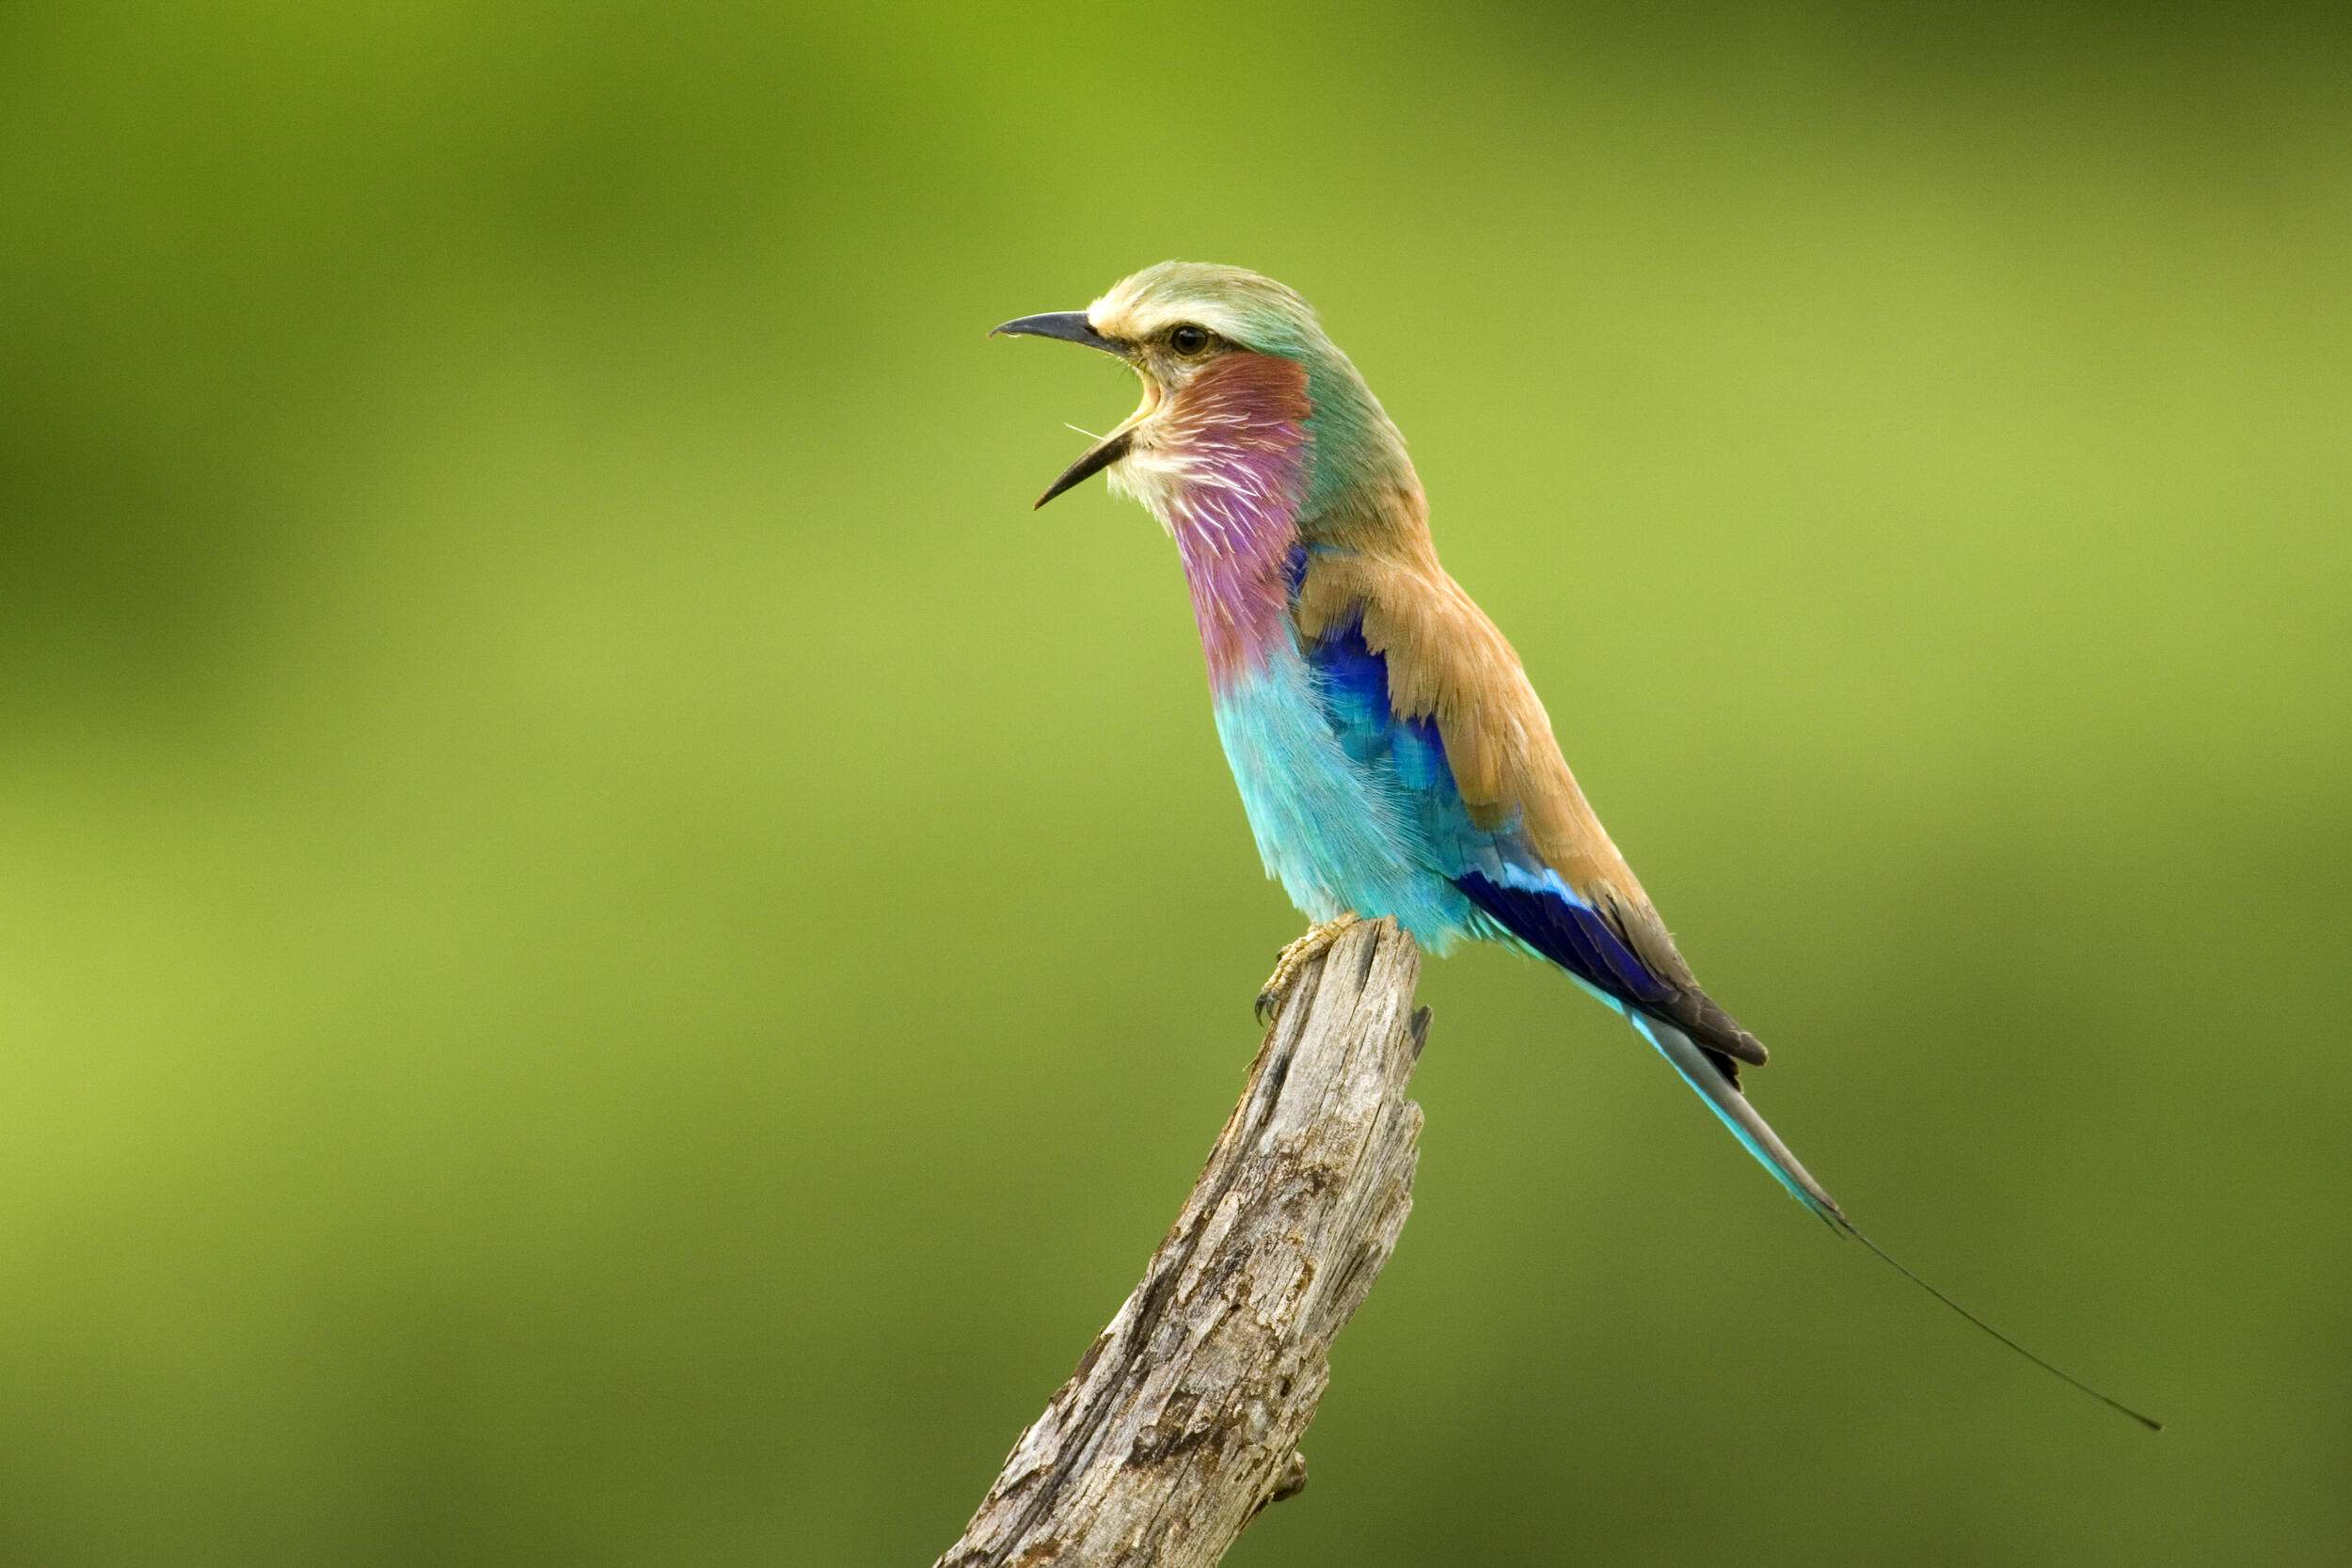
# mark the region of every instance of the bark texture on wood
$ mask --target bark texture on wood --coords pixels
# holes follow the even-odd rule
[[[1408,1212],[1422,1111],[1405,1097],[1429,1019],[1410,1006],[1420,961],[1412,941],[1386,920],[1354,927],[1292,987],[1188,1202],[1133,1292],[1015,1449],[964,1533],[934,1568],[1193,1568],[1216,1562],[1258,1510],[1305,1486],[1305,1462],[1295,1448],[1328,1383],[1328,1347],[1385,1264]]]

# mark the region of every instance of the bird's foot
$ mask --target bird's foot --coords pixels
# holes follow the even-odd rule
[[[1281,949],[1274,969],[1258,994],[1254,1006],[1261,1024],[1270,1023],[1301,969],[1327,951],[1343,933],[1360,921],[1360,916],[1350,911],[1329,921],[1312,925],[1306,933]]]

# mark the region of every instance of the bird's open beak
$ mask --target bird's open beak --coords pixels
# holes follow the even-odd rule
[[[1057,339],[1126,357],[1126,346],[1094,331],[1083,310],[1041,313],[1009,321],[993,329],[990,336],[1031,335]],[[1124,426],[1090,449],[1057,478],[1034,503],[1037,508],[1127,455],[1132,431]]]

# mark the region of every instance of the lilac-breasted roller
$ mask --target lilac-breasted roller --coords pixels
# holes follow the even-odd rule
[[[1265,866],[1312,924],[1281,956],[1260,1002],[1276,1002],[1298,967],[1357,920],[1390,916],[1434,954],[1470,939],[1498,942],[1554,965],[1640,1033],[1777,1180],[1813,1213],[1878,1252],[1750,1103],[1739,1069],[1766,1062],[1765,1047],[1701,988],[1636,878],[1581,793],[1512,645],[1438,562],[1422,490],[1397,428],[1305,301],[1282,284],[1237,268],[1168,261],[1123,279],[1086,309],[1020,317],[994,331],[1071,341],[1123,358],[1143,383],[1140,407],[1057,479],[1038,506],[1097,472],[1156,515],[1178,546],[1206,660],[1215,721]],[[2155,1424],[2058,1370],[1936,1293],[2010,1347],[2145,1423]]]

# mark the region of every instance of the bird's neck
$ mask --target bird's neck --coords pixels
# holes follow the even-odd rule
[[[1304,550],[1321,543],[1357,548],[1392,531],[1425,538],[1422,493],[1394,428],[1350,371],[1344,388],[1327,388],[1299,361],[1277,356],[1232,354],[1204,371],[1176,395],[1154,426],[1152,437],[1109,472],[1113,484],[1145,502],[1178,544],[1213,689],[1221,692],[1249,678],[1293,641],[1289,607]]]

